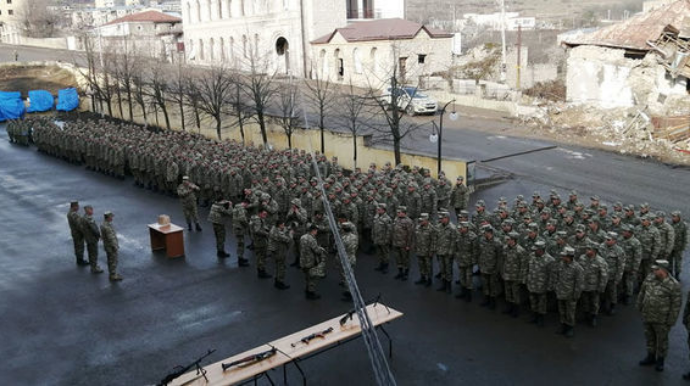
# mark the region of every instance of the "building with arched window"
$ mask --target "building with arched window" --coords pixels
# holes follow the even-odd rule
[[[257,65],[261,71],[265,70],[305,77],[309,77],[313,71],[309,42],[333,30],[346,24],[346,13],[345,2],[339,0],[182,0],[182,8],[184,23],[184,38],[189,48],[191,41],[196,49],[195,56],[187,50],[187,58],[190,63],[197,63],[206,65],[224,62],[226,65],[244,70],[248,70]],[[213,51],[209,51],[210,46],[215,47]],[[202,47],[208,48],[202,51]]]

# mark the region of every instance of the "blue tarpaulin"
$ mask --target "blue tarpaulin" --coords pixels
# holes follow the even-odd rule
[[[33,112],[41,112],[48,111],[52,109],[54,104],[54,99],[53,95],[49,92],[45,90],[36,90],[32,91],[29,91],[28,94],[30,102],[30,105],[27,111],[30,113]]]
[[[22,117],[24,113],[24,104],[21,98],[21,92],[6,92],[0,91],[0,122],[12,119],[17,119]]]
[[[75,109],[79,106],[79,97],[76,88],[68,88],[66,89],[62,89],[58,91],[58,101],[56,109],[59,111],[71,111]]]

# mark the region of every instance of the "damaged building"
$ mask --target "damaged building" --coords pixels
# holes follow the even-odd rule
[[[680,0],[588,34],[577,36],[562,43],[569,49],[567,64],[567,101],[573,104],[591,105],[606,109],[636,107],[661,116],[690,114],[690,68],[688,62],[690,43],[690,0]]]

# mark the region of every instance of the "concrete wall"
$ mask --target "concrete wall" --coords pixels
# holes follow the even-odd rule
[[[19,39],[18,45],[22,45],[40,47],[55,49],[67,49],[67,39],[63,37],[64,38],[41,38],[41,39],[25,37],[21,36]]]

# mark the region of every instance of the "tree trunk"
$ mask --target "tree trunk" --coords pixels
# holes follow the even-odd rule
[[[321,148],[321,153],[324,154],[325,154],[325,136],[324,129],[323,125],[321,125],[320,130]]]
[[[185,131],[185,122],[184,111],[183,100],[181,96],[177,96],[179,97],[178,102],[178,106],[180,111],[180,115],[181,125],[182,131]]]
[[[288,144],[288,148],[291,149],[292,149],[292,133],[288,133],[290,134],[287,134]]]
[[[244,129],[243,118],[240,114],[239,119],[239,121],[238,122],[243,146],[245,143],[245,134]]]
[[[258,118],[261,132],[262,136],[263,144],[266,145],[268,141],[267,140],[266,126],[264,117],[263,112],[259,112],[258,114]]]
[[[165,104],[165,100],[163,100],[161,105],[161,109],[163,113],[166,125],[166,129],[169,130],[171,130],[169,115],[167,110],[167,106]]]
[[[353,134],[353,169],[356,169],[357,167],[357,139],[356,135]]]
[[[131,86],[128,85],[126,90],[127,94],[127,98],[129,113],[129,121],[132,122],[133,122],[133,108]]]
[[[124,119],[124,115],[122,103],[122,95],[119,85],[116,89],[116,91],[118,102],[118,106],[121,120],[122,119]]]
[[[393,144],[394,148],[395,164],[396,166],[400,164],[401,164],[401,152],[400,139],[395,137],[393,139],[394,143]]]
[[[218,115],[214,117],[216,121],[216,131],[218,139],[218,140],[222,140],[221,133],[221,128],[222,120],[220,116],[221,115]]]

